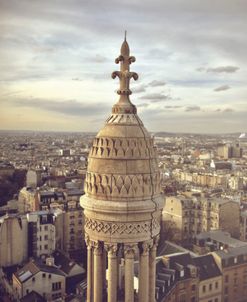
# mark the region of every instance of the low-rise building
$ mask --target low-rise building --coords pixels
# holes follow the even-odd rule
[[[43,297],[48,301],[52,301],[57,299],[61,297],[65,294],[65,274],[59,269],[52,266],[41,264],[34,261],[30,261],[30,262],[13,274],[13,292],[14,298],[18,300],[24,297],[33,291],[37,292],[37,293]]]

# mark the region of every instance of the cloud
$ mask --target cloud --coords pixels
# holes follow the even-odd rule
[[[199,111],[202,109],[198,106],[187,106],[185,110],[187,112],[195,111]]]
[[[66,100],[62,101],[56,100],[57,101],[52,100],[35,98],[31,98],[27,99],[20,99],[12,100],[12,102],[16,106],[22,107],[37,108],[44,110],[58,113],[73,116],[86,116],[90,115],[92,116],[104,114],[107,114],[107,110],[101,108],[108,108],[107,104],[96,104],[82,103],[75,100]]]
[[[77,78],[72,78],[72,81],[84,81],[82,79],[75,77]]]
[[[240,69],[239,67],[235,66],[222,66],[214,68],[209,68],[206,70],[207,72],[220,73],[233,73]]]
[[[182,106],[171,106],[169,105],[164,107],[167,109],[175,109],[182,108]]]
[[[162,81],[154,80],[147,85],[149,86],[156,87],[165,86],[166,84],[166,82]]]
[[[230,108],[226,108],[222,111],[227,113],[230,112],[234,112],[234,109]]]
[[[197,71],[201,72],[207,70],[203,67],[198,67],[200,68],[196,68],[196,72]]]
[[[106,57],[99,54],[94,55],[96,56],[90,58],[91,61],[98,63],[103,63],[109,60],[106,58]]]
[[[152,102],[156,102],[167,101],[172,99],[169,95],[165,95],[161,93],[150,93],[152,94],[147,94],[139,98],[142,99],[147,100],[151,100]]]
[[[147,103],[142,103],[138,105],[137,104],[137,108],[145,108],[149,106],[149,104]]]
[[[146,85],[142,84],[144,85],[140,85],[132,88],[131,89],[133,93],[139,93],[147,91],[146,90]]]
[[[218,92],[221,91],[229,90],[231,87],[228,85],[223,85],[221,86],[220,86],[214,89],[214,91]]]

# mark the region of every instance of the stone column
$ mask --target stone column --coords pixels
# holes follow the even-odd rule
[[[103,267],[102,254],[103,256],[102,249],[102,243],[98,241],[96,242],[94,242],[94,253],[93,251],[94,257],[94,300],[92,301],[97,302],[102,302],[103,294]]]
[[[126,245],[124,246],[125,264],[125,277],[124,275],[125,283],[125,302],[134,302],[134,258],[136,247],[135,245]]]
[[[149,302],[156,302],[155,297],[156,279],[156,254],[158,242],[159,237],[155,238],[154,237],[152,248],[151,246],[149,257],[149,288]]]
[[[149,302],[149,254],[150,242],[143,242],[140,247],[139,267],[139,288],[138,295],[139,301],[144,302]]]
[[[92,260],[93,262],[92,255],[92,245],[90,241],[88,235],[85,240],[86,241],[87,249],[87,302],[93,302],[92,292],[93,286],[93,265]]]
[[[117,244],[113,244],[111,245],[106,245],[106,248],[108,252],[108,296],[107,301],[110,302],[116,302],[117,300],[117,294],[118,276],[118,272],[117,268],[118,264],[117,251],[118,247]]]

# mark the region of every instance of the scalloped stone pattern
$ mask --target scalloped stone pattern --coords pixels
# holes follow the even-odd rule
[[[103,200],[128,198],[137,199],[143,199],[160,194],[160,181],[159,172],[151,174],[145,174],[121,175],[103,174],[93,173],[87,172],[86,176],[84,189],[88,196],[96,198],[95,197],[96,194],[98,198]]]
[[[153,138],[116,138],[96,137],[93,141],[93,145],[90,151],[89,156],[91,158],[101,158],[122,159],[157,159],[157,152],[154,147]]]

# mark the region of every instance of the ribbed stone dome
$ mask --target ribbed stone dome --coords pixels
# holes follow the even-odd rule
[[[105,125],[99,132],[93,141],[93,144],[88,157],[88,165],[85,183],[85,195],[81,197],[81,204],[85,211],[85,232],[89,235],[90,239],[116,243],[133,242],[139,242],[151,239],[159,234],[160,229],[159,224],[161,197],[160,199],[160,178],[157,159],[157,155],[153,140],[141,121],[136,112],[136,107],[130,102],[129,97],[131,93],[129,86],[129,81],[131,77],[138,79],[137,73],[129,72],[129,64],[135,61],[134,57],[129,57],[129,48],[126,40],[124,42],[121,49],[122,53],[116,61],[117,63],[121,62],[121,71],[113,73],[114,79],[117,75],[120,79],[120,88],[118,92],[120,99],[113,107],[112,112]]]

